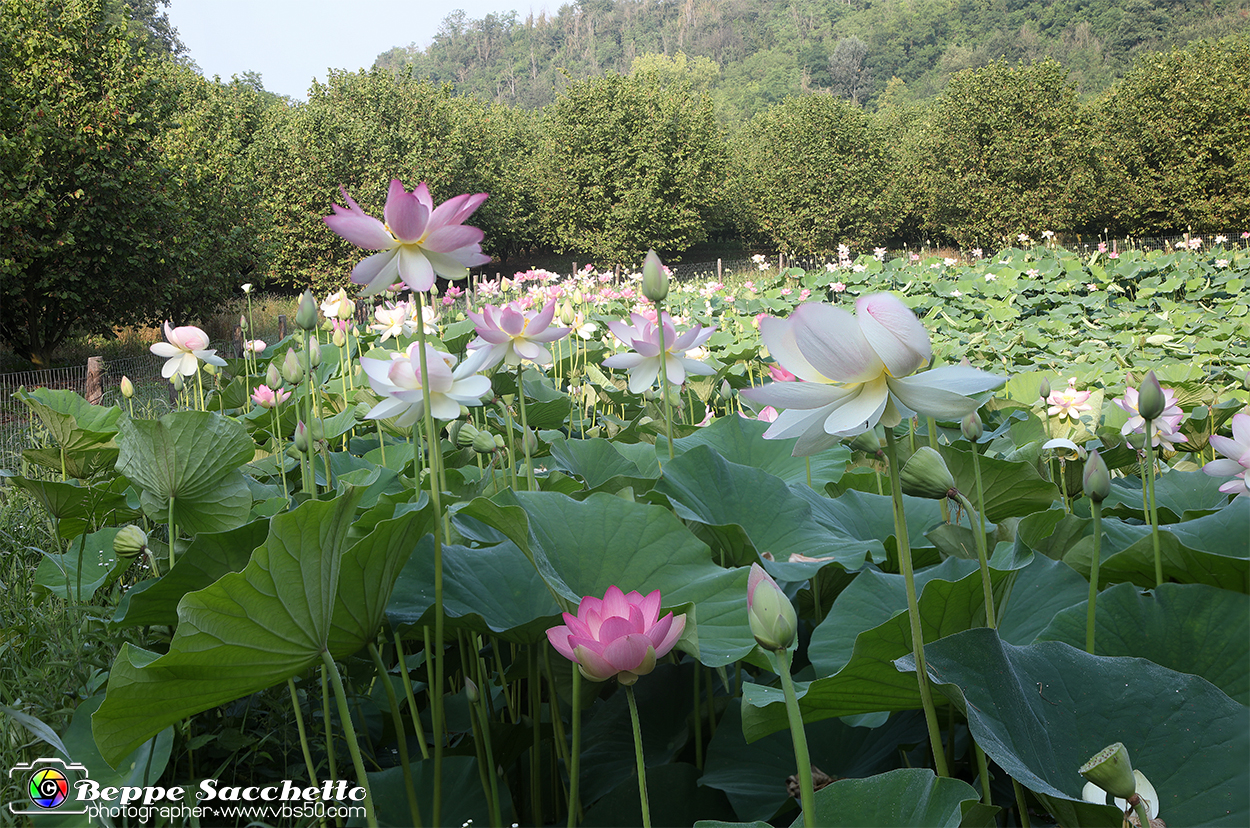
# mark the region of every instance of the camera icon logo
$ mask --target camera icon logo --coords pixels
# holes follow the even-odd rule
[[[86,808],[75,809],[72,794],[73,786],[77,781],[88,778],[88,770],[83,764],[68,763],[58,758],[37,758],[29,763],[20,763],[9,770],[10,781],[18,784],[24,793],[24,798],[9,804],[10,813],[17,814],[65,813],[86,813]]]

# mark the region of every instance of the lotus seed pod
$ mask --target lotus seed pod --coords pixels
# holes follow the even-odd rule
[[[218,366],[214,365],[210,363],[206,363],[202,366],[204,371],[208,374],[213,376],[217,375],[218,371]]]
[[[644,260],[642,280],[642,291],[644,296],[653,302],[659,302],[666,298],[669,288],[669,280],[660,259],[654,250],[650,250]]]
[[[304,331],[310,331],[316,328],[318,320],[318,305],[311,291],[307,289],[300,297],[295,319],[295,325]]]
[[[1039,396],[1044,400],[1050,396],[1051,390],[1048,380],[1044,378],[1040,381],[1039,388]]]
[[[1153,370],[1151,369],[1143,380],[1138,393],[1138,413],[1146,420],[1154,421],[1161,416],[1167,405],[1163,390]]]
[[[122,396],[128,399],[133,398],[135,391],[132,381],[127,376],[123,376],[119,384],[119,389]]]
[[[1092,500],[1100,503],[1109,496],[1111,483],[1108,467],[1096,449],[1091,451],[1086,461],[1083,476],[1083,487],[1086,494]]]
[[[287,351],[282,366],[281,373],[286,382],[293,385],[298,383],[304,378],[304,369],[299,356],[293,349]]]
[[[120,529],[115,536],[113,543],[113,550],[119,558],[127,559],[135,557],[147,549],[147,537],[145,532],[136,525],[130,524]]]
[[[961,421],[961,432],[965,438],[974,443],[980,439],[984,432],[983,425],[977,412],[973,411]]]
[[[922,446],[903,466],[900,475],[903,492],[912,496],[940,500],[949,496],[955,489],[955,482],[941,454],[930,446]]]
[[[853,451],[858,451],[874,457],[880,453],[881,449],[880,439],[874,430],[870,430],[862,433],[849,440],[845,441],[847,446]]]
[[[1136,782],[1127,750],[1122,743],[1118,742],[1103,749],[1080,768],[1081,775],[1115,797],[1127,800],[1136,794]]]
[[[474,451],[481,454],[489,454],[494,452],[498,447],[495,441],[495,436],[486,431],[475,430],[470,444]]]
[[[276,363],[271,361],[268,366],[265,373],[266,383],[271,389],[276,389],[281,387],[283,383],[283,378]]]

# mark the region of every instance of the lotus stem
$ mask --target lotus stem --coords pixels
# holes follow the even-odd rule
[[[542,816],[542,789],[540,773],[541,747],[541,673],[539,669],[537,655],[532,645],[527,651],[528,693],[529,710],[533,726],[533,740],[530,763],[530,795],[533,824],[538,827],[544,824]]]
[[[1095,648],[1095,622],[1096,600],[1098,592],[1101,537],[1101,501],[1096,498],[1091,498],[1091,508],[1093,519],[1093,552],[1090,576],[1090,586],[1087,611],[1086,636],[1086,649],[1089,654],[1094,654]]]
[[[668,455],[671,462],[674,458],[674,444],[672,432],[672,423],[671,402],[669,398],[668,388],[667,353],[664,339],[663,316],[663,301],[655,301],[657,330],[660,355],[660,381],[668,449]]]
[[[489,790],[492,825],[502,826],[502,818],[496,768],[493,751],[488,704],[490,696],[486,667],[481,658],[475,654],[475,670],[480,679],[479,686],[482,694],[475,708],[480,721],[480,725],[489,775]],[[480,640],[474,635],[478,652],[480,652]]]
[[[523,383],[523,362],[519,362],[517,366],[517,373],[516,380],[518,405],[521,417],[522,433],[522,448],[526,466],[526,473],[528,491],[538,491],[533,468],[533,463],[529,446],[529,432]]]
[[[1151,531],[1155,573],[1157,586],[1163,583],[1162,561],[1158,526],[1157,505],[1155,495],[1155,481],[1153,451],[1153,420],[1145,420],[1145,437],[1146,471],[1148,508],[1148,518]]]
[[[169,502],[167,524],[169,543],[169,562],[171,571],[176,561],[176,546],[177,530],[174,518],[175,497],[171,494]]]
[[[700,685],[700,671],[696,663],[693,672],[693,716],[695,747],[695,763],[698,770],[702,771],[703,767],[702,720]]]
[[[414,828],[422,828],[422,824],[416,798],[415,785],[411,770],[407,745],[406,730],[403,725],[402,717],[394,689],[375,642],[371,641],[368,645],[368,650],[389,703],[404,778],[405,792],[407,797]]]
[[[926,669],[924,655],[923,634],[920,620],[912,559],[904,511],[896,443],[892,428],[885,428],[886,448],[892,491],[896,537],[899,553],[900,564],[906,591],[914,661],[916,668],[919,692],[924,712],[937,774],[941,776],[949,776]]]
[[[334,742],[330,706],[330,698],[327,673],[323,662],[320,675],[323,721],[325,736],[325,745],[328,761],[328,779],[338,779],[336,751]]]
[[[289,498],[285,470],[285,455],[282,445],[277,407],[279,405],[275,402],[274,406],[270,409],[275,452],[274,456],[282,486],[284,501],[289,503]]]
[[[816,828],[816,817],[815,796],[810,759],[803,721],[791,674],[791,657],[788,649],[782,649],[775,653],[779,673],[785,695],[787,714],[792,737],[800,784],[801,806],[805,828]]]
[[[1030,828],[1030,822],[1023,788],[1018,781],[1013,778],[1012,783],[1015,794],[1018,814],[1020,822],[1021,828]]]
[[[627,685],[626,692],[631,717],[636,757],[636,764],[639,781],[639,792],[643,824],[643,828],[651,828],[651,821],[647,789],[644,757],[640,725],[634,693],[632,685]]]
[[[322,659],[332,683],[341,721],[343,726],[359,785],[365,789],[365,806],[367,824],[372,828],[377,828],[378,822],[366,773],[347,703],[346,693],[336,664],[328,651],[322,650]]]
[[[416,706],[416,702],[410,677],[407,670],[405,652],[398,630],[393,632],[402,683],[404,688],[410,715],[413,721],[414,729],[422,755],[423,760],[430,758],[420,718]]]
[[[578,665],[574,663],[572,667],[572,702],[570,760],[569,769],[570,785],[568,795],[568,828],[574,828],[577,817],[581,809],[579,798],[580,776],[581,711],[580,691],[581,677]]]
[[[287,683],[300,740],[302,752],[309,778],[309,784],[315,787],[319,786],[314,765],[312,758],[298,695],[293,678],[288,678]]]
[[[988,553],[985,529],[984,496],[977,444],[973,441],[971,448],[973,455],[973,459],[976,495],[977,499],[976,505],[979,518],[979,530],[976,534],[985,597],[988,627],[996,630],[996,610],[994,602],[988,563]]]
[[[988,763],[984,752],[975,741],[972,742],[978,767],[978,772],[980,777],[982,790],[982,803],[992,807],[992,799],[988,769]]]
[[[1145,804],[1141,797],[1135,794],[1131,801],[1137,816],[1139,825],[1143,828],[1148,828],[1151,824],[1147,809]]]

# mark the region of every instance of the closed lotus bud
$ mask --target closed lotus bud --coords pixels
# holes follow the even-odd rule
[[[301,295],[295,317],[295,325],[304,331],[310,331],[316,328],[318,320],[318,305],[311,291],[307,290]]]
[[[134,397],[135,390],[132,381],[127,376],[123,376],[119,384],[119,389],[123,397],[128,399]]]
[[[147,547],[147,537],[145,532],[136,525],[130,524],[120,529],[115,536],[113,543],[113,550],[119,558],[127,559],[136,557],[145,551]]]
[[[565,300],[560,306],[558,315],[561,325],[567,326],[571,326],[575,320],[575,312],[569,301]]]
[[[239,320],[239,326],[242,331],[247,331],[249,326],[248,325],[248,321],[246,315],[241,314]]]
[[[977,412],[973,411],[961,421],[961,429],[963,436],[971,442],[975,443],[980,439],[984,432],[983,425]]]
[[[312,369],[320,366],[322,359],[321,347],[318,340],[314,338],[309,342],[309,361]]]
[[[944,460],[938,451],[928,446],[922,446],[903,466],[900,476],[903,492],[912,496],[939,500],[949,497],[955,490],[955,482]]]
[[[1080,768],[1081,775],[1115,797],[1127,800],[1136,794],[1136,782],[1127,750],[1123,744],[1118,742],[1103,749]]]
[[[791,602],[773,579],[757,563],[752,565],[748,581],[748,617],[750,628],[755,639],[762,648],[775,652],[787,649],[794,643],[797,632],[797,615]]]
[[[311,439],[315,442],[319,442],[324,441],[324,421],[319,418],[315,418],[310,423],[309,431]]]
[[[1039,396],[1044,400],[1050,396],[1051,390],[1048,380],[1042,379],[1039,385]]]
[[[287,382],[293,385],[299,383],[302,379],[304,375],[304,369],[301,363],[300,359],[295,350],[291,349],[286,352],[281,370],[282,376]]]
[[[332,334],[332,341],[335,346],[340,348],[344,346],[346,342],[346,335],[343,329],[335,328]]]
[[[478,431],[472,436],[471,445],[474,451],[481,454],[490,454],[499,448],[496,442],[495,436],[486,431]]]
[[[657,394],[653,388],[648,388],[644,390],[642,395],[644,400],[651,401],[655,400],[657,398]]]
[[[502,435],[496,433],[493,437],[494,444],[497,449],[501,449],[505,448],[506,443]]]
[[[171,383],[176,391],[181,392],[184,387],[184,383],[183,376],[179,373],[175,373],[171,379]]]
[[[1161,416],[1167,405],[1163,390],[1153,370],[1150,370],[1143,380],[1138,392],[1138,412],[1146,420],[1156,420]]]
[[[584,301],[584,297],[580,289],[575,289],[573,295],[573,301],[575,304],[580,306]]]
[[[302,453],[307,453],[310,445],[308,428],[302,420],[297,423],[294,435],[294,444],[296,449]]]
[[[276,389],[282,386],[283,382],[283,378],[276,363],[271,361],[266,370],[266,384],[272,389]]]
[[[531,455],[537,451],[539,447],[539,441],[536,432],[532,429],[526,429],[523,434],[521,443],[523,450],[529,452]]]
[[[1111,483],[1108,467],[1096,449],[1091,451],[1086,461],[1083,476],[1083,487],[1086,494],[1092,500],[1100,503],[1109,496]]]
[[[650,250],[644,260],[642,280],[642,291],[644,296],[653,302],[659,302],[666,298],[669,287],[669,280],[660,259],[654,250]]]
[[[734,390],[727,380],[723,380],[718,389],[720,394],[721,398],[727,401],[733,398]]]
[[[214,365],[210,363],[205,363],[202,367],[205,372],[210,375],[216,375],[218,372],[218,366]]]
[[[480,693],[475,683],[470,678],[466,677],[465,680],[465,690],[468,701],[472,704],[474,704],[478,702],[480,698]]]

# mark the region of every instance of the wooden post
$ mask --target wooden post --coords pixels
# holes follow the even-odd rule
[[[717,261],[717,282],[723,282],[722,259],[718,258]]]
[[[280,341],[286,338],[287,319],[285,314],[280,314],[278,317],[278,336]]]
[[[233,332],[233,347],[236,358],[242,358],[244,353],[244,341],[241,326],[235,325]]]
[[[103,370],[103,358],[99,356],[88,357],[86,369],[86,379],[84,393],[84,397],[90,404],[97,405],[101,403],[103,394],[102,384]]]

